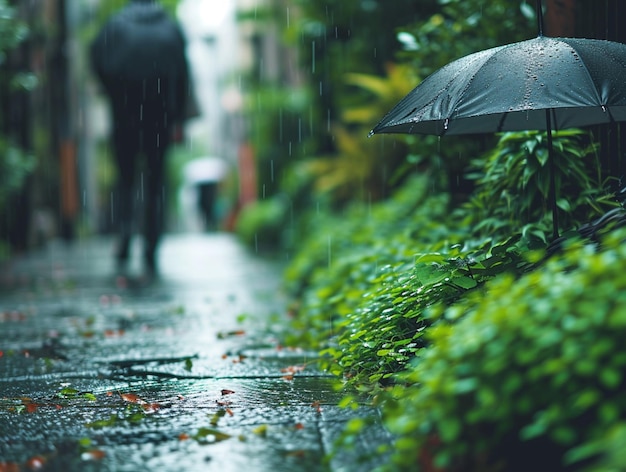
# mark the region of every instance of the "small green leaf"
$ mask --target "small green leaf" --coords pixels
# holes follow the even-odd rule
[[[204,427],[199,429],[197,433],[192,437],[197,441],[202,444],[210,444],[223,441],[231,438],[232,436],[228,434],[219,431],[213,428],[206,428]]]

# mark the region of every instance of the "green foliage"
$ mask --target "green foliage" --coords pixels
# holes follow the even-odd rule
[[[34,169],[36,163],[35,158],[16,147],[10,144],[7,140],[0,137],[0,212],[3,211],[9,198],[22,188],[26,178]]]
[[[415,250],[416,222],[420,222],[419,232],[425,241],[432,242],[445,239],[445,230],[441,224],[447,203],[445,195],[428,196],[428,175],[414,178],[388,201],[370,205],[358,201],[345,209],[341,215],[335,215],[324,212],[309,215],[308,237],[298,245],[298,250],[285,274],[286,285],[292,294],[299,297],[298,316],[294,322],[300,324],[302,338],[299,342],[307,341],[318,346],[327,344],[328,337],[340,328],[336,323],[343,324],[345,315],[353,311],[366,293],[374,287],[382,267],[392,267],[397,270],[412,263]]]
[[[409,62],[424,77],[453,60],[484,49],[527,39],[537,35],[534,5],[530,8],[527,1],[517,0],[492,0],[488,4],[477,0],[438,0],[440,8],[425,21],[421,17],[417,23],[403,27],[398,35],[404,47],[404,53],[400,56]]]
[[[396,373],[406,368],[408,364],[427,344],[423,336],[431,322],[423,316],[432,305],[448,306],[485,282],[504,272],[514,272],[524,270],[529,264],[521,257],[517,240],[510,240],[491,248],[489,244],[470,251],[457,245],[446,251],[414,254],[414,263],[399,268],[385,267],[373,281],[372,290],[362,296],[359,304],[354,311],[347,314],[344,329],[338,337],[338,347],[327,350],[333,357],[335,363],[353,383],[368,385],[380,381],[384,384]]]
[[[288,88],[252,82],[250,86],[252,92],[246,102],[246,111],[250,124],[250,140],[255,149],[257,165],[257,183],[259,198],[268,199],[277,194],[282,192],[281,185],[290,166],[308,154],[316,152],[316,143],[310,140],[321,121],[311,104],[312,98],[307,88]]]
[[[18,147],[6,136],[0,136],[0,215],[4,214],[11,198],[21,190],[27,178],[35,168],[35,158]],[[1,67],[6,62],[8,54],[27,38],[28,28],[21,22],[16,20],[16,11],[4,0],[0,0],[0,86],[8,90],[16,86],[28,90],[33,83],[32,75],[24,74],[16,76],[8,73],[6,68]],[[4,112],[0,112],[0,125],[5,122]],[[4,242],[0,240],[0,252],[5,252]],[[0,254],[0,259],[5,255]]]
[[[327,109],[340,108],[341,123],[330,125],[334,144],[327,153],[293,166],[312,197],[291,199],[290,214],[298,217],[283,220],[298,242],[284,277],[294,300],[293,342],[323,349],[325,367],[350,385],[384,400],[382,408],[388,426],[397,434],[396,466],[401,470],[425,469],[501,471],[581,469],[586,463],[620,464],[620,442],[626,429],[623,373],[626,359],[618,350],[626,323],[626,301],[619,261],[624,258],[623,233],[610,237],[600,249],[577,242],[564,253],[543,264],[551,221],[546,206],[550,179],[545,132],[504,133],[490,152],[488,140],[405,136],[375,144],[358,140],[398,88],[394,85],[399,66],[382,78],[363,73],[343,75],[350,93]],[[428,13],[426,21],[401,28],[399,38],[406,48],[400,59],[416,72],[404,76],[417,79],[456,58],[487,47],[524,39],[534,35],[534,10],[525,2],[506,0],[491,2],[440,0],[441,11]],[[604,187],[591,135],[576,130],[554,133],[555,178],[562,228],[577,227],[616,205]],[[380,202],[369,198],[366,174],[382,172],[380,163],[394,152],[401,145],[404,159],[392,160],[383,179],[397,179],[400,186]],[[469,202],[452,212],[457,195],[466,192],[459,183],[469,161],[473,186]],[[366,423],[349,426],[344,442],[354,441]],[[318,23],[309,26],[321,35]]]
[[[9,5],[8,6],[7,0],[0,0],[0,65],[2,65],[6,60],[7,53],[19,45],[28,36],[28,29],[24,24],[15,20],[16,16],[15,9]]]
[[[373,146],[368,134],[375,119],[382,116],[411,89],[411,85],[415,80],[409,68],[405,66],[388,65],[386,77],[381,77],[364,74],[346,74],[344,81],[363,93],[363,101],[357,105],[343,108],[341,123],[336,123],[330,126],[334,141],[333,153],[314,157],[298,165],[313,178],[313,189],[319,194],[328,195],[335,208],[353,200],[376,201],[388,196],[391,191],[405,175],[407,167],[402,165],[406,161],[407,147],[403,141],[393,141],[391,145]]]
[[[288,200],[277,196],[270,199],[255,202],[243,208],[238,218],[236,231],[241,240],[249,246],[257,249],[266,250],[270,250],[280,246],[285,233],[285,228],[288,224]]]
[[[619,348],[626,331],[626,281],[621,262],[626,256],[625,233],[621,231],[606,238],[600,249],[576,241],[561,257],[552,260],[537,270],[518,278],[511,275],[499,277],[447,309],[440,304],[429,311],[429,320],[438,320],[426,335],[432,346],[422,350],[410,369],[397,379],[412,387],[393,389],[386,410],[389,427],[399,435],[396,458],[403,469],[420,461],[425,468],[430,460],[420,453],[431,451],[435,465],[457,470],[561,470],[588,457],[594,450],[588,446],[611,432],[611,427],[626,417],[625,383],[626,357]]]
[[[552,223],[549,209],[550,173],[547,139],[543,131],[503,133],[495,148],[473,162],[472,179],[476,180],[476,190],[465,209],[472,218],[467,223],[472,225],[478,233],[506,235],[528,226],[545,227]],[[557,203],[562,227],[569,229],[600,215],[616,203],[611,202],[608,193],[602,188],[596,144],[592,143],[590,134],[579,130],[566,130],[553,133],[553,154]]]

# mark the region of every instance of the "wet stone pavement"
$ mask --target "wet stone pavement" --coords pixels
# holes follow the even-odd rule
[[[285,300],[280,291],[281,263],[255,256],[240,246],[231,234],[170,235],[164,240],[159,257],[160,276],[151,282],[140,277],[139,260],[134,260],[126,277],[116,276],[112,259],[113,247],[110,239],[89,239],[69,245],[53,242],[47,248],[18,258],[3,267],[0,276],[0,471],[33,469],[79,471],[278,471],[371,470],[385,459],[362,461],[361,456],[390,441],[382,427],[370,427],[352,450],[341,450],[329,461],[323,458],[339,437],[345,422],[356,416],[377,418],[374,410],[364,405],[355,411],[336,406],[342,396],[333,379],[315,367],[316,353],[280,346],[280,334],[287,329]],[[141,253],[136,241],[135,254]]]

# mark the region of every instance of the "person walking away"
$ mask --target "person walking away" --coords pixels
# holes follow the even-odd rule
[[[156,0],[131,0],[124,8],[108,20],[91,45],[90,54],[91,64],[109,100],[112,119],[112,142],[118,173],[117,191],[114,196],[113,214],[118,226],[119,238],[116,254],[118,268],[125,269],[129,256],[134,217],[134,201],[137,194],[145,207],[143,234],[144,265],[148,274],[156,274],[157,268],[156,259],[158,246],[164,227],[165,200],[164,185],[165,156],[175,134],[179,134],[185,113],[189,83],[189,73],[186,55],[186,42],[179,24],[166,13]],[[143,173],[138,173],[143,162]]]

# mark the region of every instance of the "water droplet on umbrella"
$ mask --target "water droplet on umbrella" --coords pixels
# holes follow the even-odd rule
[[[444,122],[444,130],[448,130],[449,123],[449,119],[447,117]]]

